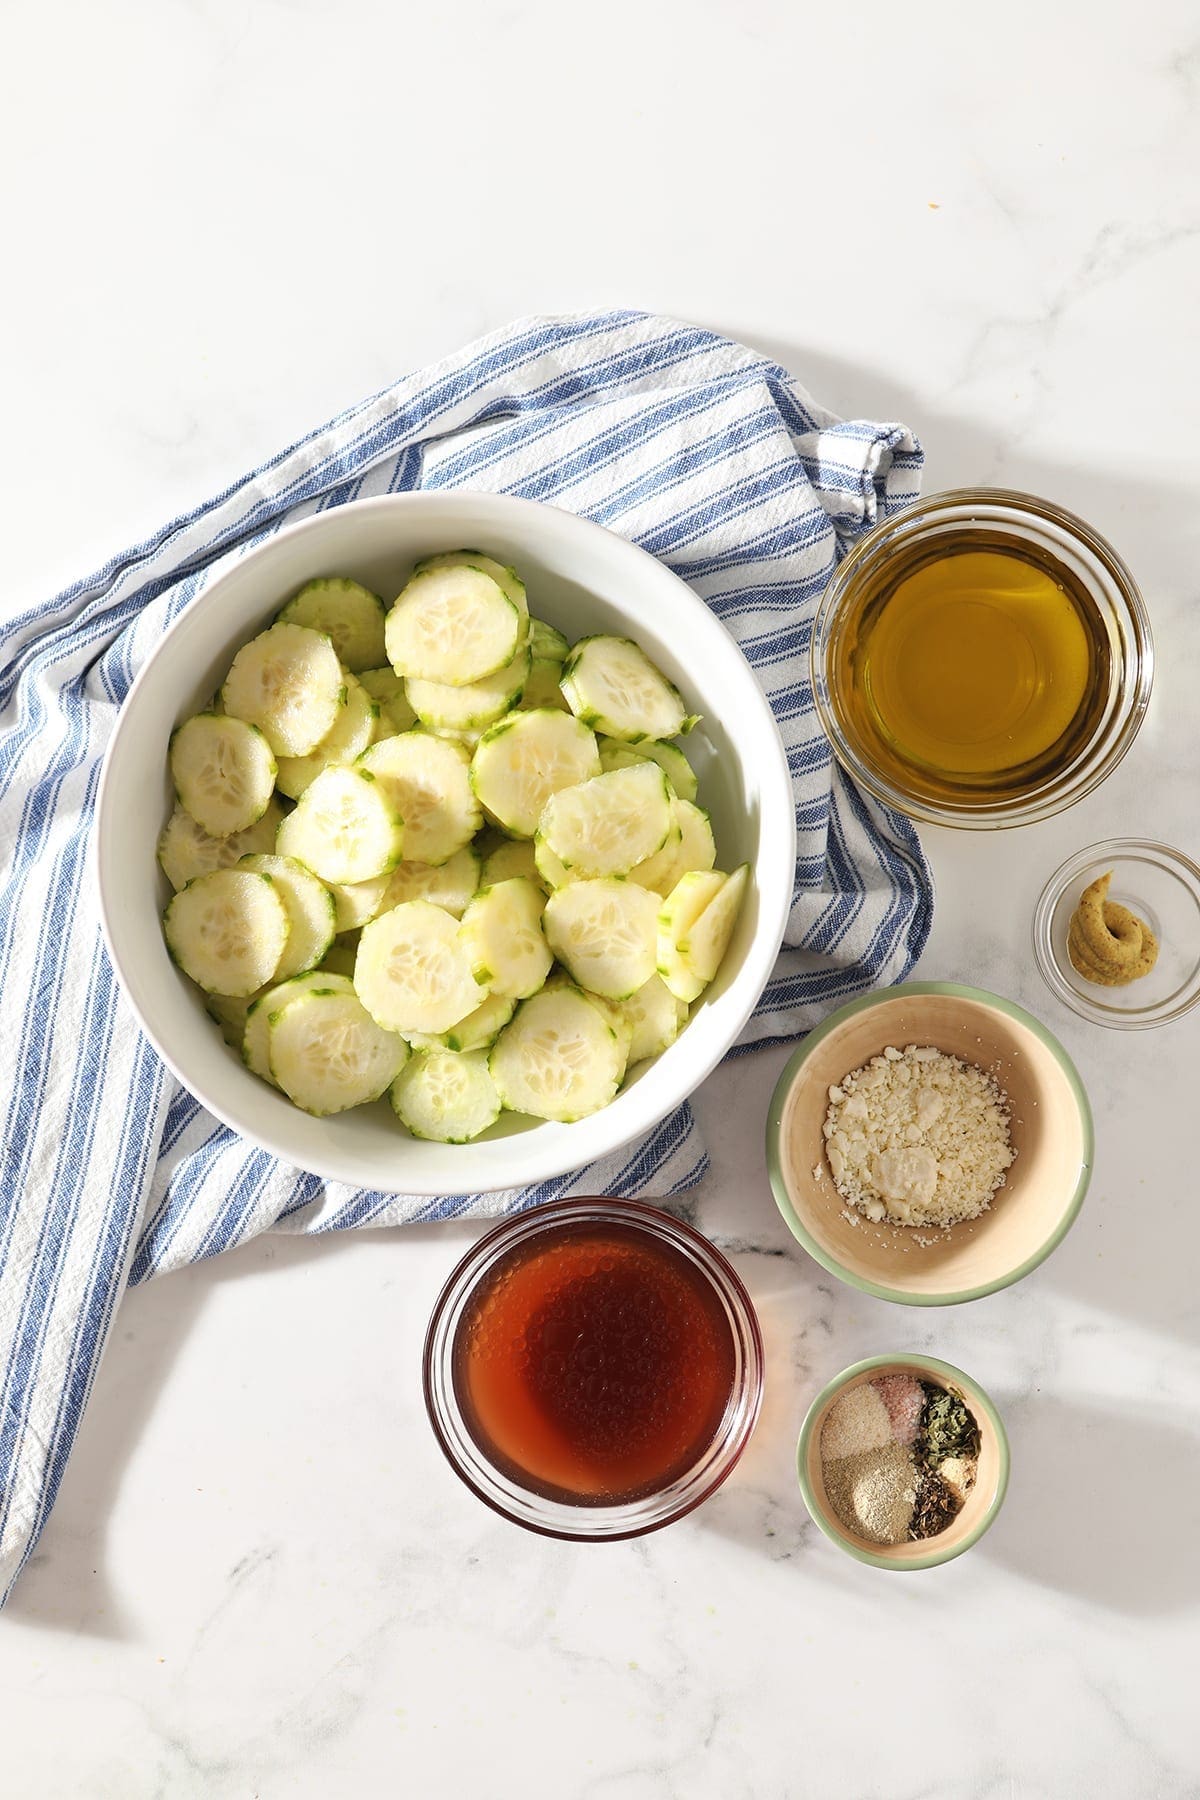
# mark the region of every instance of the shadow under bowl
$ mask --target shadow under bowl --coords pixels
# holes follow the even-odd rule
[[[767,1124],[768,1169],[776,1203],[793,1234],[815,1259],[840,1280],[881,1298],[912,1305],[950,1305],[979,1298],[1019,1281],[1058,1246],[1077,1215],[1089,1182],[1093,1155],[1093,1120],[1081,1079],[1063,1048],[1042,1024],[1017,1004],[985,991],[949,983],[911,981],[841,1007],[810,1034],[785,1066],[772,1097]],[[889,1046],[901,1048],[911,1044],[935,1047],[991,1074],[1008,1098],[1014,1160],[990,1206],[978,1217],[945,1229],[870,1222],[841,1198],[827,1169],[823,1132],[830,1088]]]

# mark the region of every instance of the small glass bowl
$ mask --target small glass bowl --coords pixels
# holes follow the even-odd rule
[[[452,1468],[477,1497],[514,1523],[545,1536],[582,1541],[612,1541],[643,1535],[680,1519],[708,1498],[728,1477],[750,1438],[760,1409],[763,1384],[763,1346],[756,1315],[745,1287],[725,1257],[693,1228],[654,1207],[628,1200],[598,1197],[552,1202],[508,1219],[482,1239],[460,1260],[437,1300],[426,1336],[423,1364],[424,1393],[431,1426]],[[470,1432],[454,1386],[453,1357],[458,1326],[477,1286],[506,1253],[564,1225],[615,1225],[635,1229],[681,1253],[708,1283],[727,1320],[734,1349],[734,1371],[728,1403],[713,1438],[692,1467],[656,1493],[607,1506],[555,1501],[527,1488],[499,1469]]]
[[[1153,841],[1125,838],[1090,845],[1070,858],[1050,877],[1038,901],[1033,920],[1033,949],[1040,973],[1055,996],[1080,1016],[1100,1025],[1122,1029],[1150,1028],[1180,1018],[1200,1001],[1200,867],[1177,849]],[[1158,937],[1159,955],[1151,972],[1121,988],[1094,984],[1076,970],[1066,949],[1070,921],[1085,887],[1111,869],[1113,877],[1108,896],[1140,917]]]
[[[1135,579],[1114,549],[1082,519],[1048,501],[1016,491],[980,488],[945,491],[905,508],[864,537],[836,569],[819,602],[811,640],[811,677],[817,714],[836,755],[854,780],[878,799],[919,821],[962,828],[992,829],[1022,825],[1051,816],[1083,798],[1112,772],[1132,744],[1149,704],[1153,673],[1153,646],[1148,616]],[[874,584],[880,569],[898,550],[958,532],[965,526],[986,526],[1034,546],[1074,573],[1086,587],[1107,629],[1110,653],[1109,689],[1094,733],[1065,764],[1034,789],[1003,803],[984,791],[947,802],[901,788],[874,764],[870,749],[852,729],[834,677],[841,633],[853,618],[863,587]]]

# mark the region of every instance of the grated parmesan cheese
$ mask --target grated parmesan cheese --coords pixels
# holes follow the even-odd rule
[[[976,1217],[987,1208],[1015,1155],[1009,1139],[1008,1102],[991,1075],[935,1048],[909,1045],[902,1051],[891,1046],[829,1089],[829,1106],[823,1128],[827,1160],[838,1193],[871,1221],[946,1227]]]

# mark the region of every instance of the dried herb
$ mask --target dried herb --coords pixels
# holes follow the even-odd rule
[[[934,1469],[946,1459],[952,1457],[974,1458],[980,1449],[980,1435],[974,1419],[960,1398],[948,1390],[924,1383],[926,1400],[915,1447],[918,1458],[926,1469]]]
[[[921,1540],[936,1536],[949,1525],[960,1509],[961,1501],[936,1473],[926,1473],[921,1480],[908,1531],[909,1540]]]

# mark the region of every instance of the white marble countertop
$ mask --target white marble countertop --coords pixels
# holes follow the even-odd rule
[[[132,1293],[123,1305],[51,1523],[0,1625],[3,1791],[10,1800],[587,1796],[587,1800],[1028,1800],[1171,1800],[1200,1792],[1194,1669],[1200,1602],[1195,1082],[1200,1016],[1159,1032],[1105,1035],[1055,1006],[1031,965],[1027,920],[1044,875],[1075,846],[1129,830],[1200,848],[1196,300],[1200,275],[1200,58],[1190,6],[1008,7],[984,21],[961,7],[804,9],[776,0],[616,0],[595,14],[547,2],[403,7],[390,0],[114,0],[103,8],[54,1],[8,19],[3,473],[5,582],[38,599],[398,373],[522,312],[629,303],[686,315],[774,351],[832,408],[910,422],[928,447],[927,490],[972,480],[1025,486],[1079,509],[1116,542],[1144,583],[1162,654],[1155,704],[1135,752],[1102,791],[1058,821],[1000,838],[927,833],[940,900],[921,974],[980,982],[1025,1002],[1062,1036],[1089,1084],[1100,1128],[1095,1181],[1075,1231],[1023,1285],[966,1308],[920,1313],[836,1285],[787,1237],[766,1186],[760,1128],[782,1050],[737,1061],[699,1096],[715,1168],[694,1198],[697,1223],[733,1251],[769,1339],[768,1399],[751,1451],[720,1496],[676,1528],[629,1546],[569,1547],[528,1537],[479,1506],[443,1465],[424,1420],[416,1367],[430,1301],[473,1231],[464,1225],[306,1242],[272,1238]],[[850,1359],[889,1348],[932,1349],[973,1371],[1003,1407],[1013,1443],[1013,1483],[997,1526],[959,1563],[905,1579],[856,1566],[809,1524],[794,1481],[795,1432],[813,1392]]]

